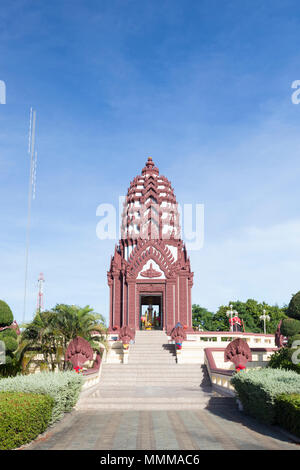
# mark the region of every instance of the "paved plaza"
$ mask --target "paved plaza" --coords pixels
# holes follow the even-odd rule
[[[299,450],[300,446],[293,443],[277,428],[263,425],[239,411],[234,398],[221,396],[213,390],[206,369],[198,364],[191,365],[177,364],[172,354],[164,348],[165,336],[158,332],[145,337],[143,333],[137,334],[136,341],[130,357],[130,364],[103,364],[100,383],[82,393],[75,410],[25,449],[74,450],[262,450],[290,449]],[[147,363],[143,360],[145,347],[152,351],[151,360]]]
[[[300,446],[291,442],[285,435],[275,428],[263,425],[239,412],[235,407],[224,406],[210,409],[188,410],[177,411],[173,410],[133,411],[74,411],[51,429],[43,436],[30,445],[25,449],[43,450],[178,450],[299,450]]]

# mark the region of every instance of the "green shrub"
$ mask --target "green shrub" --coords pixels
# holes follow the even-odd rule
[[[291,370],[296,372],[300,375],[300,364],[294,364],[292,361],[292,354],[293,354],[295,350],[290,348],[284,347],[286,348],[282,348],[274,353],[273,353],[268,364],[268,367],[274,369],[280,369]]]
[[[290,337],[300,333],[300,321],[292,318],[287,318],[282,321],[281,330],[281,334],[287,337]]]
[[[17,332],[11,329],[12,328],[8,328],[0,332],[0,341],[5,343],[5,364],[0,364],[0,376],[5,375],[6,365],[10,366],[13,362],[14,356],[13,352],[17,350],[18,345],[17,338]],[[11,310],[9,306],[2,300],[0,300],[0,327],[8,327],[12,324],[13,320],[13,315]]]
[[[53,399],[48,396],[23,393],[1,392],[0,395],[0,450],[4,450],[13,449],[29,442],[36,438],[40,434],[45,431],[51,419],[53,404]]]
[[[263,422],[271,424],[276,422],[276,412],[275,405],[276,397],[282,394],[300,393],[300,375],[293,371],[268,368],[242,371],[236,374],[232,377],[231,382],[235,388],[238,396],[243,405],[245,412]]]
[[[68,371],[64,372],[44,372],[28,375],[26,376],[20,375],[10,378],[5,378],[0,380],[0,391],[21,392],[48,395],[52,397],[54,402],[50,424],[51,424],[60,419],[64,413],[72,410],[78,399],[83,381],[82,376],[73,371]]]
[[[2,341],[5,343],[6,353],[11,353],[17,349],[18,345],[17,340],[10,336],[3,336],[1,332],[0,334],[0,341]]]
[[[1,336],[4,338],[5,338],[9,337],[15,339],[16,341],[18,336],[15,330],[11,328],[8,328],[6,329],[1,332]]]
[[[276,409],[277,423],[284,428],[299,437],[300,437],[300,394],[284,394],[277,397],[276,404]]]
[[[0,365],[0,379],[1,381],[1,377],[13,377],[22,372],[22,363],[15,357],[6,356],[6,364],[4,364]]]
[[[300,320],[300,291],[294,295],[291,300],[288,307],[287,311],[287,315],[292,318],[294,318]]]
[[[300,334],[296,334],[296,335],[290,337],[288,340],[287,346],[290,348],[291,348],[294,342],[295,341],[299,341],[300,344]],[[298,345],[297,348],[299,347]]]
[[[13,321],[13,314],[10,308],[7,303],[2,300],[0,300],[0,326],[5,326],[10,325]]]

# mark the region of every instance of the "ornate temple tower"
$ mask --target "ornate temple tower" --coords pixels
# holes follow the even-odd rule
[[[136,176],[130,184],[124,206],[121,229],[121,239],[115,249],[114,255],[111,259],[110,269],[107,274],[110,291],[110,332],[126,325],[134,329],[162,329],[169,332],[179,321],[188,330],[192,330],[192,308],[191,291],[193,283],[193,275],[186,249],[181,237],[178,208],[173,189],[168,179],[160,174],[150,156],[140,176]]]

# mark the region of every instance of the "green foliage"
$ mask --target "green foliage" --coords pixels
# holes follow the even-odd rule
[[[13,321],[13,314],[10,308],[7,303],[2,300],[0,300],[0,327],[6,326],[10,325]]]
[[[72,371],[68,371],[64,372],[45,372],[28,375],[27,376],[21,375],[11,378],[5,378],[0,380],[0,391],[11,392],[22,392],[43,395],[48,395],[53,398],[53,406],[50,424],[54,423],[62,417],[64,413],[72,410],[78,399],[80,391],[82,386],[83,380],[82,376]]]
[[[6,364],[4,364],[0,365],[0,377],[13,377],[22,372],[22,367],[20,363],[14,355],[14,357],[6,356]]]
[[[246,332],[263,333],[263,323],[259,318],[263,313],[264,309],[270,317],[270,321],[266,323],[266,332],[270,334],[275,333],[278,324],[280,320],[286,318],[286,308],[279,308],[277,305],[271,306],[264,302],[260,303],[253,299],[249,299],[245,302],[238,301],[234,302],[229,302],[238,313],[240,318],[243,320]],[[228,305],[226,306],[220,306],[217,312],[212,316],[207,316],[208,320],[205,323],[206,329],[212,331],[229,331],[229,320],[226,313],[229,309]],[[195,317],[197,317],[197,311],[195,308]],[[205,318],[204,314],[202,318]]]
[[[24,393],[4,392],[0,392],[0,450],[14,449],[33,440],[40,434],[45,431],[51,419],[53,404],[53,400],[50,396]]]
[[[295,334],[297,335],[291,336],[288,340],[288,346],[290,349],[295,341],[299,341],[299,345],[300,343],[300,334]]]
[[[43,312],[38,312],[32,322],[26,325],[22,335],[21,343],[19,348],[18,355],[27,367],[31,364],[23,360],[28,351],[35,350],[42,354],[44,364],[48,365],[48,369],[54,371],[58,366],[59,370],[67,370],[71,365],[64,360],[66,350],[70,341],[77,336],[81,336],[88,341],[94,349],[99,349],[99,344],[105,342],[106,327],[103,317],[95,312],[88,306],[83,308],[73,305],[58,304],[52,310]]]
[[[263,422],[271,424],[276,422],[276,410],[275,403],[278,396],[283,394],[300,393],[300,375],[292,371],[283,370],[268,368],[263,369],[242,371],[237,373],[232,377],[231,382],[235,388],[238,396],[243,405],[245,412]]]
[[[15,351],[17,349],[18,345],[17,340],[10,336],[5,335],[5,330],[4,332],[0,332],[0,341],[2,341],[5,343],[6,353],[11,353]]]
[[[214,331],[215,327],[214,316],[214,314],[206,309],[196,304],[193,304],[192,309],[192,319],[193,327],[197,330],[202,329],[200,330],[209,331]]]
[[[16,331],[10,328],[6,328],[6,329],[0,332],[0,341],[4,342],[6,355],[5,356],[5,364],[0,364],[0,376],[6,375],[8,368],[11,368],[14,361],[14,353],[17,349],[18,345],[17,339],[17,335]],[[9,306],[2,300],[0,300],[0,327],[7,327],[11,325],[13,321],[13,315],[11,310]]]
[[[3,330],[1,333],[0,332],[1,336],[5,338],[6,337],[10,337],[16,340],[17,340],[18,336],[15,330],[10,328]]]
[[[277,423],[284,428],[299,437],[300,437],[300,394],[284,394],[277,397],[276,402],[276,409]]]
[[[292,355],[294,352],[294,350],[290,348],[282,348],[274,353],[273,353],[270,360],[268,364],[268,367],[274,369],[280,369],[291,370],[296,372],[300,375],[300,364],[294,364],[292,361]]]
[[[291,318],[287,318],[282,321],[281,330],[281,334],[287,337],[290,337],[300,333],[300,320],[298,320]]]
[[[287,311],[287,315],[292,318],[294,318],[300,320],[300,291],[294,295],[291,300],[288,307]]]

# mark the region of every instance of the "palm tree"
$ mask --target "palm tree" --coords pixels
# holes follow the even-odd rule
[[[98,350],[101,343],[106,347],[107,343],[106,339],[107,329],[105,325],[105,320],[103,316],[94,312],[90,305],[83,308],[73,305],[57,304],[52,311],[56,314],[53,318],[52,327],[56,332],[56,334],[62,335],[63,356],[65,354],[67,347],[70,341],[78,336],[82,337],[88,341],[93,349]],[[64,360],[63,368],[65,369],[67,365]]]
[[[38,312],[31,323],[26,324],[21,326],[24,328],[16,355],[17,359],[23,364],[23,370],[27,369],[31,363],[33,358],[38,354],[41,354],[43,358],[43,364],[48,366],[51,370],[55,370],[57,363],[56,356],[56,352],[59,346],[60,338],[54,334],[51,323],[52,323],[53,312],[49,311],[42,312]]]
[[[28,351],[35,351],[43,356],[45,362],[52,371],[57,367],[61,370],[65,370],[71,366],[65,360],[65,352],[71,340],[79,336],[87,340],[95,350],[99,350],[100,344],[107,346],[106,336],[107,330],[104,317],[102,315],[95,313],[91,307],[87,306],[83,308],[74,305],[58,304],[50,311],[37,313],[34,319],[30,324],[24,325],[25,329],[22,334],[22,339],[18,353],[23,359],[28,358]]]

